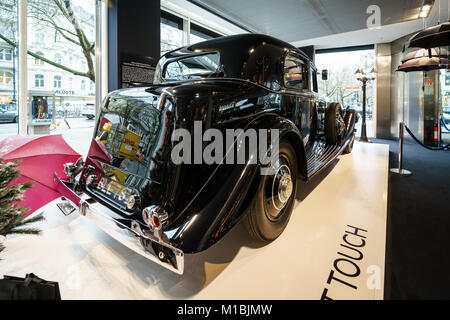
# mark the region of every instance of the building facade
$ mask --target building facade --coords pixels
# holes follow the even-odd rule
[[[94,103],[95,97],[95,85],[89,78],[77,75],[52,65],[28,54],[28,89],[31,95],[35,92],[43,92],[53,97],[57,115],[79,116],[82,105],[88,103]],[[80,46],[70,42],[62,36],[56,27],[51,27],[47,21],[43,21],[46,17],[40,18],[29,14],[28,21],[28,50],[65,67],[82,72],[87,72],[87,63]],[[17,61],[17,49],[0,38],[0,103],[7,105],[14,109],[17,99],[18,78]],[[83,30],[89,40],[95,39],[95,28],[94,1],[91,6],[80,6],[73,3],[74,12],[82,22]],[[9,1],[11,12],[8,14],[5,8],[0,8],[3,12],[0,17],[1,21],[0,33],[16,43],[17,28],[6,28],[6,26],[14,26],[17,22],[17,16],[12,13],[14,9],[13,1]],[[63,30],[71,30],[71,25],[67,20],[59,19],[57,27]],[[45,2],[35,0],[29,4],[29,12],[33,12],[32,4],[36,6],[40,3],[44,8]],[[7,0],[2,6],[9,5]]]

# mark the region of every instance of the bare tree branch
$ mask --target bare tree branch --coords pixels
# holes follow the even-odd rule
[[[27,54],[37,59],[39,59],[51,65],[63,70],[71,73],[78,76],[81,76],[89,78],[89,73],[78,71],[67,67],[61,64],[55,62],[35,53],[29,50],[28,49]],[[4,40],[5,42],[14,47],[17,47],[17,44],[6,37],[4,35],[0,34],[0,39]]]
[[[91,44],[88,40],[84,32],[81,28],[79,24],[78,20],[72,8],[70,0],[63,0],[69,22],[73,25],[80,43],[84,55],[88,66],[88,75],[91,80],[95,82],[95,76],[93,59],[90,50]],[[53,1],[58,4],[60,2],[57,0]]]

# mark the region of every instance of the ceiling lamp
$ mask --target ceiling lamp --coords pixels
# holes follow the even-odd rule
[[[419,13],[419,18],[427,18],[430,14],[431,11],[434,4],[434,0],[425,0]]]

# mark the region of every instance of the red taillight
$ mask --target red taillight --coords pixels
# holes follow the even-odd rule
[[[168,215],[166,211],[165,211],[161,208],[155,205],[147,207],[142,210],[142,217],[145,223],[149,228],[159,232],[168,221]]]
[[[161,224],[159,218],[155,215],[153,215],[152,220],[152,224],[154,228],[159,228]]]

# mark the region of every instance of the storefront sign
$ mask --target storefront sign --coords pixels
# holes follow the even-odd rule
[[[51,119],[33,119],[32,123],[34,124],[32,125],[50,125],[52,121]]]
[[[55,95],[62,96],[70,96],[75,95],[75,91],[73,90],[55,90]]]

